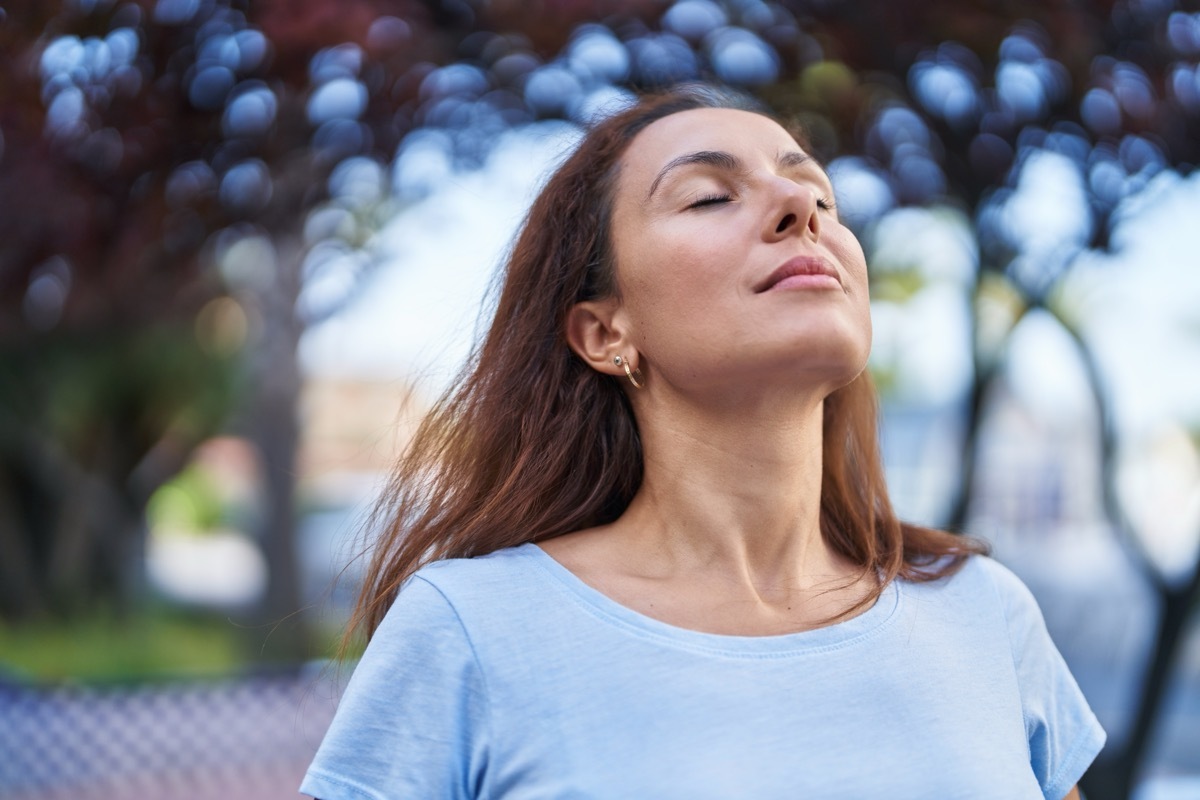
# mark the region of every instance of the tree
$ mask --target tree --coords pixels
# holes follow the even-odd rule
[[[257,444],[265,467],[268,515],[260,538],[272,570],[262,618],[279,622],[299,609],[293,554],[293,482],[299,376],[294,349],[303,326],[331,312],[352,293],[356,276],[371,265],[369,236],[376,216],[386,213],[386,191],[330,179],[387,160],[411,122],[402,109],[416,95],[426,62],[442,58],[448,43],[433,30],[427,9],[415,3],[329,2],[251,3],[232,1],[99,2],[10,3],[0,16],[0,384],[0,615],[9,620],[49,613],[71,614],[98,602],[130,603],[138,592],[145,503],[154,489],[181,467],[197,443],[224,425],[239,428]],[[305,287],[336,271],[348,273],[341,296],[305,297]],[[304,632],[278,632],[268,640],[280,656],[299,656]]]

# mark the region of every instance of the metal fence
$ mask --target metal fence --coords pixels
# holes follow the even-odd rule
[[[300,674],[268,675],[216,681],[145,684],[130,687],[36,686],[0,682],[0,798],[7,800],[53,800],[71,798],[194,800],[297,799],[299,782],[332,716],[338,691],[328,675],[312,671]]]

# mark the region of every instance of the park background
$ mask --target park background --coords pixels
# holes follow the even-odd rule
[[[1110,737],[1084,784],[1089,798],[1200,798],[1200,172],[1200,9],[1174,0],[1002,2],[991,0],[538,0],[73,0],[0,2],[0,795],[7,797],[290,797],[328,719],[343,672],[327,667],[354,591],[356,539],[387,470],[420,416],[467,360],[494,298],[496,269],[533,193],[586,125],[643,91],[699,79],[736,87],[806,127],[833,177],[840,212],[864,242],[873,279],[874,372],[884,398],[881,430],[894,502],[907,519],[982,535],[1037,594],[1053,634]]]

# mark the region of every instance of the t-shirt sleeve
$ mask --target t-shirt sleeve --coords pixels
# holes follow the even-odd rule
[[[1046,800],[1061,800],[1079,780],[1104,745],[1105,734],[1047,631],[1043,616],[1031,592],[1013,573],[989,559],[991,573],[1005,611],[1033,769]]]
[[[380,625],[354,671],[326,735],[299,790],[321,800],[399,800],[403,798],[470,798],[478,795],[486,759],[487,698],[483,679],[467,633],[453,607],[437,588],[418,574],[408,581]]]

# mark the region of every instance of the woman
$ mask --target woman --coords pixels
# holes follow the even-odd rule
[[[1099,751],[1104,735],[1051,642],[1029,591],[971,540],[898,522],[889,504],[877,448],[875,394],[864,369],[871,340],[867,275],[862,248],[838,218],[828,177],[799,141],[775,122],[712,93],[692,88],[648,100],[597,125],[552,177],[533,206],[509,262],[493,325],[461,385],[430,416],[396,474],[355,620],[372,638],[301,790],[325,800],[345,798],[1064,798]]]

